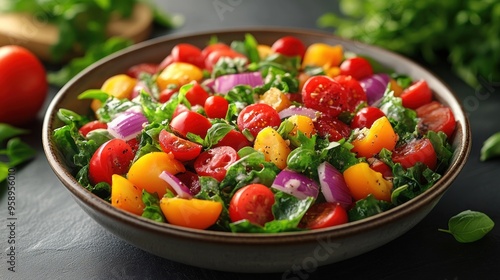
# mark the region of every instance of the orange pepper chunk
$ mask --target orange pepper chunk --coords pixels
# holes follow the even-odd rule
[[[364,157],[368,158],[372,157],[380,152],[384,148],[391,151],[395,148],[398,139],[398,135],[394,131],[388,119],[384,116],[376,120],[372,125],[370,129],[364,129],[357,138],[352,141],[353,146],[352,151],[356,153],[360,157]]]
[[[376,199],[391,202],[391,193],[393,186],[392,182],[383,178],[382,174],[371,169],[368,163],[364,162],[361,162],[346,169],[343,174],[345,182],[351,193],[351,194],[356,201],[365,198],[371,193]]]

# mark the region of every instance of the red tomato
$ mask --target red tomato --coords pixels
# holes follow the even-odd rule
[[[242,131],[246,129],[255,137],[263,128],[268,127],[275,127],[280,125],[281,121],[278,112],[274,108],[269,105],[262,103],[255,103],[257,104],[252,104],[244,108],[239,114],[237,120],[237,124],[238,128]]]
[[[364,90],[358,81],[351,76],[340,75],[335,77],[334,76],[334,80],[341,84],[348,92],[348,98],[347,102],[349,106],[349,112],[355,112],[358,106],[363,102],[367,102],[367,98],[366,94]]]
[[[186,99],[190,102],[191,106],[198,105],[204,106],[205,102],[209,96],[208,92],[198,83],[194,82],[192,87],[186,92]]]
[[[158,70],[162,70],[166,68],[168,66],[174,62],[173,56],[170,54],[167,56],[166,56],[158,66]]]
[[[251,144],[249,140],[240,132],[235,130],[232,130],[227,134],[215,145],[216,147],[221,146],[229,146],[238,151],[242,148],[247,146],[251,146]]]
[[[192,64],[202,69],[204,68],[204,62],[201,49],[191,44],[185,43],[182,43],[175,45],[171,52],[173,62],[183,62]]]
[[[86,137],[88,133],[96,129],[107,129],[107,124],[97,120],[93,121],[92,121],[85,124],[79,129],[79,132],[85,137]]]
[[[184,111],[173,117],[173,118],[170,124],[171,128],[178,133],[183,137],[187,138],[186,137],[189,132],[198,135],[202,138],[205,138],[207,131],[211,126],[210,121],[204,116],[198,113],[191,111]]]
[[[174,158],[180,161],[188,161],[196,158],[200,154],[203,147],[200,145],[191,141],[181,138],[165,130],[162,130],[159,135],[159,142],[160,146],[164,152],[173,154]]]
[[[402,99],[402,103],[404,107],[412,109],[416,109],[419,107],[431,102],[433,95],[431,90],[425,80],[419,80],[407,88],[403,90],[400,96]]]
[[[204,109],[206,114],[209,118],[225,118],[229,107],[229,103],[228,102],[224,97],[215,95],[207,98],[204,105]]]
[[[295,37],[291,36],[285,36],[275,41],[271,47],[272,51],[283,55],[292,57],[293,56],[299,56],[303,58],[306,51],[306,47],[303,42],[299,39]]]
[[[391,168],[386,164],[382,161],[376,158],[368,158],[367,160],[371,169],[380,173],[381,173],[384,178],[389,178],[393,177],[393,174]]]
[[[231,50],[231,47],[228,45],[224,43],[214,43],[216,44],[211,44],[205,47],[202,51],[202,56],[203,60],[206,60],[209,55],[213,52],[217,50]]]
[[[416,139],[395,148],[392,154],[392,158],[395,163],[400,163],[405,169],[409,168],[413,166],[418,162],[424,163],[426,165],[433,171],[436,167],[437,161],[437,157],[434,149],[430,140],[426,138]]]
[[[348,222],[348,216],[346,210],[337,203],[323,202],[321,203],[317,203],[312,205],[307,211],[300,222],[298,227],[309,229],[316,229],[325,228],[338,225],[344,224]]]
[[[133,154],[135,155],[139,149],[140,145],[140,142],[137,137],[126,141],[127,143],[128,144],[129,144],[132,149]]]
[[[126,73],[129,76],[133,78],[138,79],[141,73],[145,73],[153,75],[154,74],[158,71],[158,65],[153,63],[140,63],[142,64],[135,65],[129,68]]]
[[[233,59],[238,57],[246,59],[246,56],[233,50],[234,49],[228,49],[221,48],[213,50],[210,54],[209,54],[205,60],[205,67],[208,71],[212,71],[213,67],[215,66],[219,59],[223,57],[227,57]]]
[[[182,104],[178,104],[174,111],[173,116],[172,114],[172,118],[174,118],[180,114],[180,113],[185,112],[192,111],[189,108]]]
[[[171,97],[176,93],[177,93],[179,88],[175,87],[176,88],[167,88],[161,91],[159,96],[159,100],[157,100],[161,103],[164,103],[170,100]]]
[[[196,173],[186,170],[185,172],[179,173],[175,175],[178,179],[186,185],[190,190],[191,194],[195,195],[198,194],[201,189],[201,187],[199,177]]]
[[[313,76],[307,80],[302,89],[302,99],[304,106],[320,111],[332,117],[336,117],[342,112],[349,110],[348,97],[349,93],[340,83],[327,76]]]
[[[450,108],[443,105],[437,101],[433,101],[416,109],[417,115],[419,119],[418,127],[420,132],[424,134],[429,130],[437,132],[440,131],[444,132],[449,139],[455,130],[456,124],[453,112]]]
[[[364,58],[360,57],[353,57],[343,61],[340,66],[340,75],[348,75],[352,76],[355,80],[360,80],[369,76],[373,75],[373,70],[371,65],[369,61]]]
[[[346,124],[336,118],[334,118],[327,116],[323,115],[318,117],[314,123],[315,128],[321,137],[327,137],[331,141],[338,141],[343,138],[348,138],[351,133],[351,128]]]
[[[382,117],[386,115],[379,108],[373,107],[365,107],[361,109],[360,109],[353,118],[350,125],[352,129],[359,128],[365,128],[363,127],[369,128],[372,126],[373,122]]]
[[[220,147],[215,147],[201,153],[197,158],[194,163],[194,168],[198,175],[203,176],[210,176],[214,178],[220,182],[224,179],[228,167],[240,158],[237,153],[232,147],[226,146],[218,146]]]
[[[251,184],[237,190],[230,201],[229,208],[229,215],[232,222],[240,221],[245,219],[252,223],[263,226],[266,223],[273,220],[274,218],[272,211],[272,207],[275,201],[274,194],[267,186],[260,184]]]
[[[0,118],[0,122],[7,123],[14,125],[23,125],[35,119],[45,100],[48,92],[48,86],[45,69],[37,57],[28,50],[19,46],[9,45],[0,47],[0,96],[1,101]]]
[[[134,158],[134,154],[131,147],[124,140],[118,139],[112,139],[101,145],[94,153],[89,163],[89,178],[92,184],[96,184],[100,182],[112,183],[112,174],[124,175],[128,171],[131,163]]]

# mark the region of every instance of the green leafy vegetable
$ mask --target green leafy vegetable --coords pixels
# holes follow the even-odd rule
[[[142,196],[142,201],[144,202],[145,206],[144,211],[143,209],[142,217],[144,217],[161,223],[165,222],[165,218],[159,204],[159,199],[157,193],[152,194],[144,190],[143,189]]]
[[[472,86],[478,86],[478,76],[492,80],[499,80],[500,57],[498,50],[500,39],[497,32],[500,27],[500,2],[493,0],[478,1],[474,0],[456,1],[442,1],[420,0],[417,5],[412,0],[390,1],[342,0],[339,3],[342,17],[329,12],[318,19],[318,25],[322,27],[334,27],[338,35],[376,45],[411,56],[421,56],[430,63],[437,62],[436,57],[440,57],[444,53],[451,64],[454,71],[465,81]]]
[[[440,231],[449,233],[453,235],[457,241],[463,243],[467,243],[474,242],[482,238],[489,232],[493,229],[494,223],[487,215],[481,212],[466,210],[449,219],[447,230],[443,229],[437,229]]]
[[[21,164],[30,160],[36,155],[36,151],[27,144],[20,139],[19,136],[30,133],[25,129],[18,128],[4,123],[0,123],[0,182],[3,182],[8,176],[9,168],[15,167]]]
[[[480,159],[481,161],[485,161],[500,156],[500,132],[497,132],[492,135],[486,139],[482,146],[481,150]]]
[[[390,209],[392,205],[386,201],[378,200],[371,194],[365,198],[357,201],[352,209],[348,211],[349,221],[355,221],[359,220],[381,213]]]

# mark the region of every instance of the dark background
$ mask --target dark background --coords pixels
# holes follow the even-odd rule
[[[456,93],[469,117],[472,129],[472,150],[465,167],[440,202],[424,220],[406,234],[384,246],[361,256],[286,278],[280,273],[265,275],[239,274],[206,270],[177,263],[154,256],[130,245],[106,231],[83,212],[55,176],[47,162],[41,146],[41,126],[44,111],[40,113],[38,121],[31,127],[32,133],[26,140],[38,150],[37,158],[16,171],[16,217],[16,273],[7,271],[8,227],[0,225],[0,246],[2,253],[0,264],[0,279],[205,279],[413,279],[495,279],[500,275],[500,226],[498,225],[483,239],[471,244],[459,244],[451,235],[439,232],[437,228],[447,228],[448,219],[459,212],[469,209],[486,213],[495,221],[500,221],[500,196],[497,171],[500,171],[500,160],[479,162],[480,146],[488,136],[500,130],[498,115],[500,104],[500,88],[491,87],[495,81],[491,81],[481,87],[471,88],[455,76],[444,59],[435,65],[427,65],[417,58],[413,58],[437,75]],[[317,18],[326,12],[338,12],[337,3],[333,1],[239,0],[177,0],[157,1],[159,7],[169,12],[182,14],[185,18],[185,25],[173,30],[155,29],[153,36],[187,34],[200,31],[210,31],[235,27],[277,26],[319,30],[316,24]],[[7,224],[7,197],[5,193],[5,186],[1,186],[0,216],[3,224]],[[56,93],[59,88],[51,88],[47,104]]]

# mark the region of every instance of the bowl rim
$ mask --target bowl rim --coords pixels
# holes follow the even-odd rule
[[[72,195],[88,206],[97,210],[100,214],[129,225],[163,235],[169,235],[178,238],[225,244],[254,245],[263,245],[268,244],[277,245],[300,241],[305,242],[313,242],[323,238],[343,238],[357,233],[376,229],[394,221],[402,219],[417,210],[433,202],[445,192],[459,173],[465,164],[471,149],[470,124],[461,104],[448,85],[437,76],[410,59],[399,54],[376,46],[340,37],[333,34],[315,30],[296,28],[277,27],[273,28],[251,27],[243,28],[229,28],[187,33],[163,35],[131,46],[104,58],[96,62],[78,74],[59,90],[50,103],[44,117],[42,129],[42,145],[48,161],[55,174]],[[238,233],[192,229],[165,223],[160,223],[117,209],[80,185],[72,175],[65,169],[55,146],[51,141],[52,125],[57,113],[58,105],[70,88],[89,72],[129,53],[138,52],[142,49],[149,46],[175,40],[195,38],[201,36],[231,34],[229,33],[254,34],[258,33],[297,34],[335,40],[342,44],[354,45],[395,57],[399,60],[416,68],[420,72],[426,73],[442,85],[453,99],[455,110],[462,115],[463,122],[461,126],[463,130],[459,142],[463,144],[455,150],[455,158],[446,172],[437,183],[423,193],[408,202],[373,216],[331,228],[294,232],[272,233]]]

